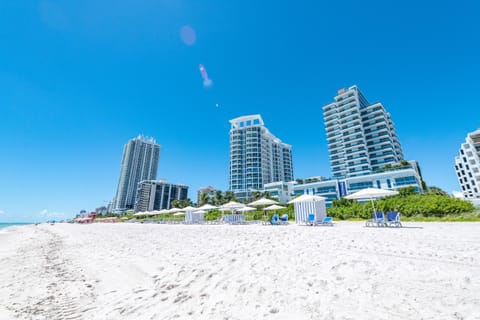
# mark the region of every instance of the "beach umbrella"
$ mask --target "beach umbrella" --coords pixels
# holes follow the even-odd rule
[[[161,211],[155,210],[150,213],[153,215],[157,215],[161,214]]]
[[[243,212],[253,211],[257,209],[255,208],[246,206],[238,209],[236,209],[236,211]]]
[[[166,209],[163,209],[159,211],[159,214],[163,214],[170,213],[170,211]]]
[[[244,204],[232,201],[228,202],[228,203],[221,206],[220,208],[223,212],[223,210],[234,211],[241,208],[246,207]]]
[[[178,216],[185,215],[185,213],[183,212],[177,212],[172,215],[174,216]]]
[[[360,200],[365,199],[370,200],[372,204],[373,212],[375,212],[375,211],[374,199],[391,196],[397,195],[400,193],[397,191],[388,190],[373,188],[367,188],[356,192],[344,197],[345,199],[349,199]]]
[[[199,209],[204,210],[208,210],[217,209],[218,207],[208,204],[204,204],[204,205],[198,208]]]
[[[202,210],[197,210],[195,211],[194,212],[194,213],[199,214],[204,214],[208,211]]]
[[[172,213],[181,212],[182,210],[183,209],[175,208],[175,207],[170,209],[169,208],[168,213]]]
[[[250,206],[265,206],[277,204],[279,203],[277,201],[265,198],[261,198],[261,199],[254,201],[248,204]]]
[[[285,209],[285,207],[277,205],[272,205],[263,209],[266,210],[273,210],[277,211],[275,210]]]
[[[138,212],[134,214],[132,215],[134,216],[142,216],[147,215],[147,212]]]
[[[191,206],[187,206],[189,207],[186,207],[180,210],[186,212],[190,211],[194,211],[198,209],[196,208]]]

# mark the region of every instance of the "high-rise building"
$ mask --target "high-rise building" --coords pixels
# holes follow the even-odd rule
[[[355,85],[347,89],[339,90],[334,102],[324,106],[323,110],[332,172],[334,178],[345,178],[359,176],[372,173],[388,165],[394,165],[405,158],[390,115],[381,103],[370,104],[364,96]]]
[[[186,200],[188,196],[188,186],[181,184],[172,184],[165,180],[146,180],[138,183],[138,187],[135,202],[135,211],[140,212],[167,209],[171,209],[171,202],[174,200]]]
[[[480,129],[477,130],[467,135],[465,143],[462,144],[458,153],[455,159],[455,167],[458,180],[465,198],[474,199],[480,199]]]
[[[264,123],[260,115],[241,116],[230,121],[231,126],[230,135],[230,174],[229,189],[234,192],[236,198],[243,199],[249,198],[251,191],[263,189],[264,184],[273,182],[293,180],[293,170],[291,146],[284,143],[273,135],[264,125]]]
[[[152,180],[156,179],[160,152],[160,147],[153,138],[146,137],[140,136],[130,140],[124,147],[119,180],[115,199],[114,212],[118,214],[134,207],[138,184],[142,180]]]

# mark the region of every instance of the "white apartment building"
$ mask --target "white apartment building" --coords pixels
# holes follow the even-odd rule
[[[263,120],[260,115],[249,115],[240,117],[230,120],[231,127],[230,134],[230,174],[229,189],[235,193],[235,197],[242,199],[250,198],[251,191],[263,189],[264,184],[280,181],[289,181],[293,180],[293,170],[291,146],[284,143],[273,135],[265,126]]]
[[[465,142],[461,146],[459,151],[455,159],[455,167],[458,180],[465,198],[472,199],[480,199],[480,129],[477,130],[467,135]]]
[[[347,178],[369,174],[387,165],[394,165],[404,158],[403,152],[391,117],[381,103],[370,104],[361,92],[355,85],[347,89],[340,89],[333,102],[323,107],[324,118],[332,172],[334,178]]]

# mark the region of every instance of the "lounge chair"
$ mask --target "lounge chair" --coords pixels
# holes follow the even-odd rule
[[[309,216],[308,217],[306,223],[308,225],[312,225],[312,226],[316,224],[315,218],[315,214],[311,213],[307,215]]]
[[[324,217],[319,223],[318,221],[318,225],[325,226],[333,226],[333,218],[331,217]]]
[[[366,226],[369,227],[374,226],[379,227],[383,227],[387,226],[387,224],[385,220],[384,213],[380,211],[376,211],[378,212],[374,212],[372,216],[372,220],[370,220],[366,221]]]
[[[400,227],[402,227],[402,225],[400,221],[400,213],[395,211],[390,211],[388,212],[387,213],[387,220],[386,224],[389,226]]]
[[[288,224],[288,214],[283,214],[280,219],[280,223],[283,224]]]
[[[273,225],[278,225],[279,223],[279,218],[278,214],[274,214],[270,220],[270,223]]]

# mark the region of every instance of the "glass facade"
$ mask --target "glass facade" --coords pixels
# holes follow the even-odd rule
[[[332,172],[334,178],[345,178],[359,176],[372,173],[386,165],[398,163],[403,157],[403,152],[390,116],[381,103],[370,104],[357,87],[352,85],[348,90],[343,89],[338,92],[334,102],[323,107],[323,111]]]
[[[141,181],[155,179],[157,174],[160,151],[160,147],[153,138],[138,136],[127,143],[124,148],[119,179],[113,211],[119,213],[134,208],[138,183]]]
[[[289,181],[293,180],[293,170],[291,146],[284,143],[268,131],[260,115],[251,115],[230,120],[231,125],[230,136],[230,174],[229,189],[234,192],[237,198],[248,198],[251,191],[263,189],[264,184],[281,181]]]

